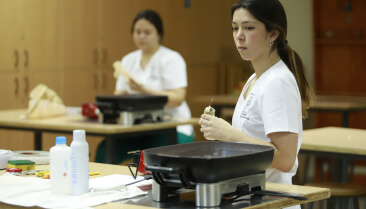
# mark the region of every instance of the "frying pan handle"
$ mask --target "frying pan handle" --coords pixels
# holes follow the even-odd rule
[[[172,168],[164,167],[154,166],[148,165],[144,168],[147,170],[152,172],[167,173],[178,173],[183,171],[182,169],[178,168]]]
[[[180,183],[186,188],[192,188],[193,186],[189,181],[187,173],[185,169],[177,167],[176,168],[164,167],[154,166],[148,165],[144,168],[148,171],[151,171],[154,179],[159,185],[166,185],[166,181],[173,181],[171,180],[164,180],[163,173],[168,174],[178,174],[180,178]]]

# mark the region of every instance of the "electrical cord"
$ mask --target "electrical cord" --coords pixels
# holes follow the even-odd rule
[[[239,198],[250,194],[254,195],[263,196],[265,195],[270,196],[275,196],[291,198],[298,200],[308,200],[308,198],[306,197],[294,195],[289,194],[280,192],[273,191],[267,190],[263,190],[259,191],[242,191],[241,190],[240,195],[238,195],[233,198],[234,202],[238,202],[243,200],[238,200]]]

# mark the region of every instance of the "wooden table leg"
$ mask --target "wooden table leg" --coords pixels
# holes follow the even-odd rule
[[[105,137],[106,145],[106,152],[105,150],[106,158],[106,163],[110,164],[114,164],[114,162],[113,162],[115,158],[115,140],[113,136],[107,136]]]
[[[39,151],[42,150],[42,132],[38,130],[35,130],[34,133],[34,149]]]

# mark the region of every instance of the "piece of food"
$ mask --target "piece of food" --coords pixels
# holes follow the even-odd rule
[[[209,105],[210,106],[207,106],[204,110],[204,114],[208,114],[214,116],[215,116],[215,109],[213,108]],[[215,140],[211,138],[208,138],[204,137],[208,140]],[[206,127],[203,125],[201,125],[201,127]]]
[[[127,80],[132,80],[136,83],[140,85],[142,84],[134,78],[127,69],[125,69],[122,65],[120,61],[115,61],[113,64],[114,71],[113,76],[117,79],[119,75],[121,75]]]
[[[207,106],[204,110],[204,114],[208,114],[214,116],[215,116],[215,109],[210,106]]]
[[[50,173],[48,173],[46,174],[41,178],[46,179],[50,179]]]

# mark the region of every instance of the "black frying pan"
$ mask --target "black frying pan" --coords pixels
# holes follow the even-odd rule
[[[253,144],[212,141],[208,142],[199,142],[166,146],[144,150],[146,169],[152,172],[155,180],[161,184],[179,185],[179,179],[183,181],[185,187],[191,183],[217,183],[217,182],[250,175],[265,171],[271,165],[274,152],[274,147]]]

